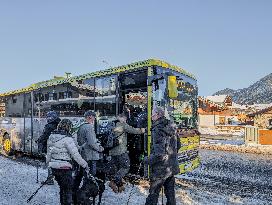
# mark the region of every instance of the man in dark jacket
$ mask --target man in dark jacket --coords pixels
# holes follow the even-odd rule
[[[178,145],[175,126],[171,121],[165,118],[164,109],[160,107],[156,107],[152,112],[152,119],[153,123],[152,130],[152,137],[151,152],[150,156],[146,161],[150,166],[150,175],[151,183],[149,193],[149,195],[146,200],[146,205],[155,205],[158,203],[158,199],[161,188],[164,186],[166,198],[167,198],[167,205],[176,205],[175,192],[174,188],[175,184],[175,180],[174,175],[179,174],[179,167],[177,155],[178,149]]]
[[[38,142],[38,150],[39,154],[47,154],[47,141],[52,132],[56,129],[58,125],[61,120],[60,119],[55,111],[49,111],[46,115],[47,124],[45,126],[42,135],[39,137]],[[48,186],[49,185],[53,185],[54,183],[53,178],[51,177],[52,179],[47,181]],[[52,175],[52,171],[51,168],[48,168],[48,178]]]
[[[55,111],[49,111],[46,115],[47,124],[45,126],[42,135],[39,137],[38,142],[38,151],[40,154],[45,153],[46,155],[47,151],[47,141],[53,130],[54,131],[56,129],[60,121],[61,121],[58,115]]]

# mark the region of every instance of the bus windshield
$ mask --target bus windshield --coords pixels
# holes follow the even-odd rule
[[[161,106],[166,107],[170,116],[180,127],[187,128],[197,128],[197,93],[198,95],[196,80],[183,74],[176,72],[172,71],[170,72],[176,76],[177,82],[177,86],[178,96],[175,98],[170,98],[167,91],[168,90],[167,83],[167,79],[161,79],[157,81],[157,82],[153,84],[153,89],[154,93],[153,96],[154,104]],[[156,74],[163,74],[168,71],[165,69],[158,69]]]
[[[177,80],[177,86],[178,94],[177,98],[173,99],[169,99],[170,113],[176,123],[177,122],[181,127],[192,128],[196,128],[197,126],[197,88],[196,84],[193,80],[193,79],[181,74],[176,74]]]

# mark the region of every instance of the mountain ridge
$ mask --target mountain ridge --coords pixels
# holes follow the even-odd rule
[[[234,102],[240,104],[267,104],[272,103],[272,73],[270,73],[256,82],[249,86],[250,87],[235,90],[230,88],[226,88],[215,93],[212,95],[228,95],[232,97],[233,101]]]

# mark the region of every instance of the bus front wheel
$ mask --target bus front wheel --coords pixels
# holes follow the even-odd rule
[[[7,134],[5,134],[3,138],[2,143],[3,150],[6,155],[10,156],[12,153],[11,141],[9,135]]]

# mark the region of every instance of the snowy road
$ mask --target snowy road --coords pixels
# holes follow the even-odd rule
[[[200,151],[202,162],[202,167],[188,175],[179,177],[182,179],[177,180],[177,189],[176,189],[178,204],[246,204],[250,204],[254,205],[259,204],[272,204],[272,161],[271,156],[251,155],[237,153],[233,153],[217,151]],[[25,205],[27,199],[40,185],[36,183],[36,169],[34,166],[21,163],[0,156],[0,205]],[[40,191],[30,204],[47,204],[54,205],[58,204],[58,186],[46,186]],[[127,187],[125,192],[121,194],[115,194],[107,188],[103,198],[103,205],[125,205],[132,186]],[[133,194],[130,201],[130,205],[143,205],[147,194],[147,190],[140,186],[136,186],[133,190]],[[40,169],[39,175],[41,180],[46,179],[46,170]]]

